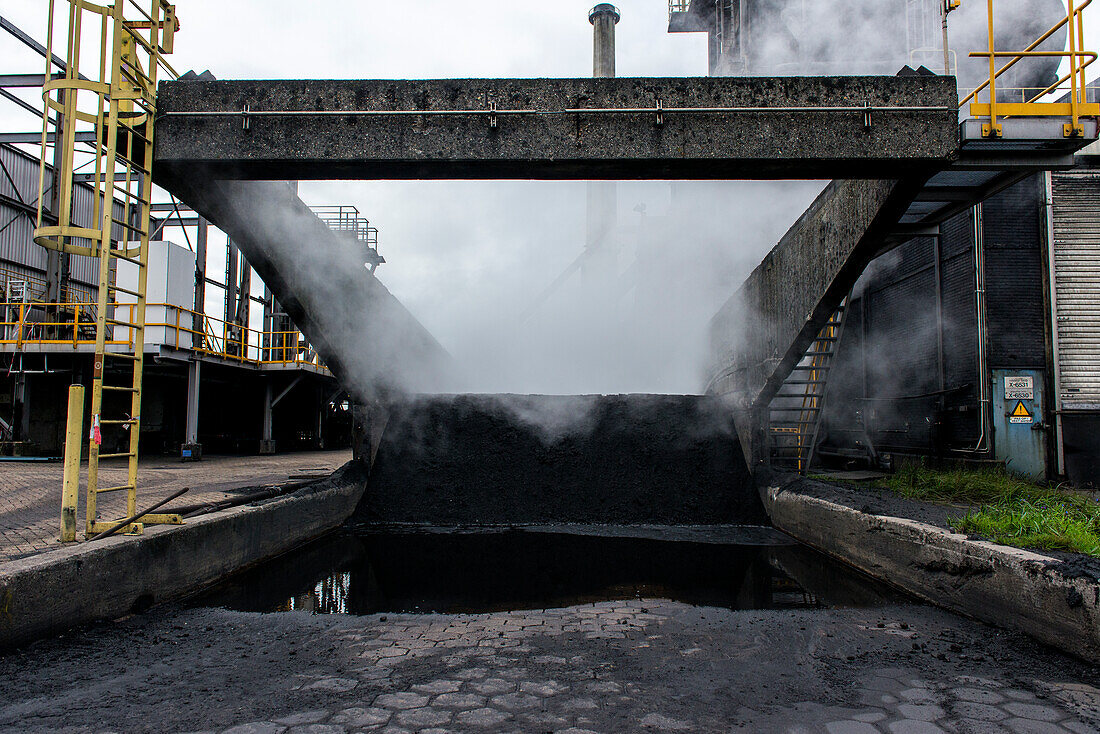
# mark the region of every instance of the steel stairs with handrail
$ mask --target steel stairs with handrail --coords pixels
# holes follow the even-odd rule
[[[846,297],[819,332],[769,405],[768,450],[772,468],[778,471],[805,474],[812,462],[818,439],[824,409],[829,372],[832,368],[843,331],[848,298]]]

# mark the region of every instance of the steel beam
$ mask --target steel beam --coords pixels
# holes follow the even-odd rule
[[[42,133],[40,132],[0,132],[0,143],[13,144],[31,144],[36,145],[42,143]],[[85,143],[96,143],[96,138],[95,133],[90,131],[84,131],[82,132],[77,132],[75,138],[76,142]],[[47,144],[53,144],[55,139],[54,133],[47,133]]]
[[[45,82],[45,74],[0,74],[0,88],[25,88],[42,87]]]
[[[47,58],[48,52],[46,48],[7,19],[0,16],[0,29],[5,30],[28,47],[44,58]],[[50,61],[60,70],[63,72],[67,70],[66,62],[55,54],[49,54]],[[80,79],[87,81],[87,77],[82,75],[78,75]]]

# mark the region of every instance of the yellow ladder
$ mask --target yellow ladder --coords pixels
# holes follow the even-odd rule
[[[65,75],[51,78],[49,62],[42,94],[48,110],[43,120],[38,219],[33,239],[44,247],[67,253],[99,258],[96,336],[92,386],[87,479],[86,532],[89,536],[115,526],[118,521],[100,522],[97,507],[98,494],[126,491],[126,519],[136,514],[147,273],[150,223],[156,82],[159,68],[177,77],[162,55],[171,53],[177,24],[174,7],[163,0],[120,0],[112,5],[100,5],[84,0],[68,0]],[[94,161],[93,227],[71,224],[74,172],[76,168],[78,127],[94,135],[80,135]],[[49,200],[46,173],[49,109],[61,116],[53,146],[60,146],[60,164],[53,174],[53,185],[58,187],[58,225],[43,225],[43,202]],[[125,457],[128,466],[125,484],[100,487],[100,460]],[[90,55],[82,42],[82,29],[87,25],[99,32],[98,57],[84,77],[81,57]],[[183,522],[176,514],[147,514],[121,531],[139,534],[146,524]],[[63,2],[50,0],[47,61],[52,57],[57,6]],[[135,276],[123,286],[118,284],[118,268],[121,264]]]

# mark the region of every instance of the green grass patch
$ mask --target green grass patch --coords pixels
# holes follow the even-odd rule
[[[963,469],[937,471],[914,465],[904,465],[895,474],[874,482],[878,486],[890,489],[905,497],[933,502],[968,505],[969,509],[963,517],[949,517],[948,523],[955,531],[985,537],[1005,545],[1046,550],[1064,550],[1100,556],[1100,501],[1055,487],[1039,485],[1014,476],[1002,469]]]

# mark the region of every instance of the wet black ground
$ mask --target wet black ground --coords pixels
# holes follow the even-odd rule
[[[768,528],[722,526],[707,528],[608,528],[605,536],[598,527],[496,529],[389,528],[349,527],[240,575],[191,601],[192,606],[214,606],[253,612],[305,610],[317,613],[472,613],[551,608],[604,601],[655,598],[733,610],[864,606],[904,600],[888,588],[813,551]]]
[[[250,571],[196,599],[41,641],[0,657],[0,732],[220,732],[224,734],[336,734],[354,732],[559,732],[690,731],[939,733],[1090,732],[1100,730],[1100,672],[1022,637],[906,600],[766,528],[555,526],[509,530],[349,529]]]

